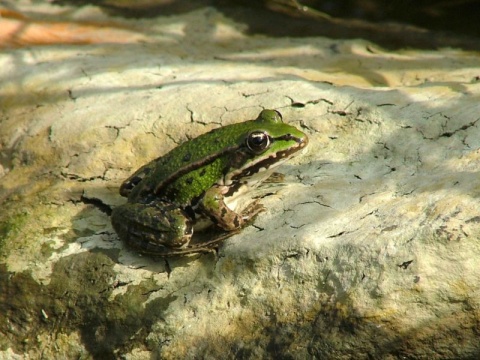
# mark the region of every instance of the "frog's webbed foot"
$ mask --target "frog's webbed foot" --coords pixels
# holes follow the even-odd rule
[[[277,172],[273,172],[268,178],[264,180],[264,183],[280,183],[284,182],[285,178],[285,176],[283,173]]]
[[[244,226],[252,222],[257,215],[261,212],[265,211],[266,209],[263,204],[261,204],[259,198],[251,203],[243,210],[241,214],[244,224]]]
[[[183,256],[195,254],[200,253],[213,253],[217,259],[218,252],[218,248],[224,240],[240,232],[240,229],[232,231],[216,233],[211,240],[201,241],[191,244],[186,247],[177,249],[169,249],[168,252],[162,253],[156,253],[151,255],[163,257],[168,257]]]

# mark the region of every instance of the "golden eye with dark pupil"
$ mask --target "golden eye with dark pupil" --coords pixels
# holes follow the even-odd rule
[[[249,149],[253,152],[256,153],[260,153],[267,149],[270,145],[270,139],[269,135],[265,132],[257,131],[253,131],[255,132],[250,133],[246,139],[246,144]]]

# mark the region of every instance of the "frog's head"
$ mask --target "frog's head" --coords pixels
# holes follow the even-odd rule
[[[232,182],[245,180],[249,182],[260,182],[271,174],[272,169],[298,154],[305,148],[308,143],[308,136],[293,126],[283,123],[281,114],[275,110],[270,110],[266,109],[261,112],[255,120],[248,122],[248,128],[244,135],[244,142],[243,151],[250,153],[246,160],[244,157],[240,162],[231,167],[231,171],[225,178],[225,183],[227,184]]]

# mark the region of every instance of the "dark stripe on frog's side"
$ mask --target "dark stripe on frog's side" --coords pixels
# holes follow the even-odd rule
[[[205,171],[209,172],[213,169],[206,169],[209,165],[213,165],[216,161],[220,161],[223,165],[217,164],[223,167],[224,175],[228,171],[237,172],[232,169],[239,169],[239,174],[244,167],[255,166],[254,162],[244,166],[247,160],[258,155],[249,150],[243,140],[234,145],[226,147],[219,151],[202,156],[196,160],[178,167],[176,171],[171,172],[168,176],[162,178],[161,173],[154,176],[154,172],[162,168],[162,161],[166,166],[170,160],[168,154],[147,165],[140,169],[125,183],[124,192],[131,201],[141,201],[141,199],[149,194],[154,194],[159,197],[177,201],[182,195],[172,193],[179,189],[169,187],[184,176],[204,167],[206,170],[199,170],[203,173]],[[292,154],[305,144],[302,140],[291,135],[287,134],[269,140],[273,143],[280,140],[289,141],[295,141],[299,144],[291,150]],[[183,194],[183,200],[192,201],[186,198],[191,195],[195,197],[202,194]],[[191,159],[191,151],[188,151],[182,161],[187,161]],[[150,178],[154,177],[157,181],[147,180],[144,173],[151,172]],[[220,172],[217,176],[217,180],[221,178]],[[184,186],[190,186],[186,182]]]
[[[212,154],[205,157],[199,161],[193,162],[180,168],[174,172],[168,177],[161,182],[158,183],[153,191],[155,194],[159,195],[160,191],[166,187],[170,184],[174,182],[182,176],[194,170],[207,165],[213,162],[220,157],[238,150],[243,146],[238,145],[234,146],[228,147],[221,151]]]
[[[220,185],[224,180],[226,185],[229,187],[233,185],[231,181],[235,179],[241,180],[244,177],[248,177],[259,172],[263,168],[267,169],[272,165],[278,162],[282,162],[306,145],[307,141],[289,134],[270,138],[271,146],[276,142],[290,142],[294,141],[297,145],[292,145],[289,149],[282,151],[278,151],[261,161],[254,159],[265,155],[255,153],[243,142],[238,145],[227,148],[203,159],[180,169],[155,187],[155,195],[173,199],[178,198],[171,192],[176,190],[169,185],[181,179],[187,187],[192,183],[188,177],[190,173],[197,171],[198,176],[202,176],[208,166],[218,160],[221,167],[215,175],[215,180],[212,185],[216,182]],[[192,205],[196,204],[196,196],[189,200]],[[200,199],[203,193],[197,193],[197,195]]]
[[[215,129],[198,137],[188,141],[178,146],[167,153],[140,168],[120,185],[120,195],[130,198],[137,198],[143,196],[148,192],[155,192],[170,184],[183,175],[204,165],[207,165],[215,160],[215,158],[231,151],[237,150],[243,143],[240,136],[235,135],[232,139],[231,133],[237,131],[247,131],[252,121],[241,123]],[[224,149],[212,154],[211,148],[208,144],[213,144],[219,148]],[[157,181],[151,182],[147,185],[144,180],[148,181],[148,177],[155,177]],[[201,146],[202,141],[207,143],[207,146]],[[155,171],[159,169],[163,170],[161,172]],[[234,144],[229,147],[228,144]]]

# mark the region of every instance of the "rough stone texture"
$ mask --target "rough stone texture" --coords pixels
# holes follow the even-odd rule
[[[242,28],[210,7],[177,16],[138,21],[116,21],[144,33],[149,41],[124,45],[56,46],[23,48],[0,53],[0,202],[0,358],[84,358],[166,359],[202,358],[471,359],[480,357],[480,205],[480,87],[479,55],[452,50],[386,52],[363,40],[335,41],[323,38],[293,39],[242,35]],[[263,202],[269,210],[258,217],[254,225],[226,241],[217,258],[210,254],[165,260],[140,256],[124,247],[111,228],[108,209],[125,201],[116,193],[120,182],[138,167],[191,137],[221,125],[254,118],[263,107],[280,109],[286,121],[302,128],[310,137],[309,153],[282,167],[287,185],[271,187]],[[68,16],[76,19],[97,9],[71,11]]]

